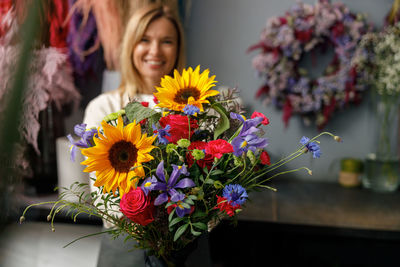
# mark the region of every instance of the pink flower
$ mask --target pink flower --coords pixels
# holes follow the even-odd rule
[[[220,158],[226,153],[232,153],[234,150],[231,144],[226,141],[221,139],[217,139],[217,140],[210,141],[207,145],[206,149],[205,150],[207,154],[211,154],[214,157]]]
[[[153,213],[154,211],[154,206],[152,201],[150,195],[146,196],[146,195],[139,186],[135,189],[131,189],[127,194],[124,194],[120,202],[120,211],[127,217],[132,221],[139,224],[144,226],[154,221]]]
[[[251,120],[252,119],[256,117],[260,117],[264,119],[263,120],[261,123],[261,124],[266,125],[270,124],[269,123],[269,119],[263,114],[259,112],[256,111],[255,110],[251,116]]]

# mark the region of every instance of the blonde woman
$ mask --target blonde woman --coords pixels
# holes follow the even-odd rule
[[[170,9],[166,5],[154,4],[140,9],[134,14],[128,22],[123,39],[121,49],[121,83],[119,88],[113,91],[99,95],[89,103],[85,111],[84,122],[89,127],[98,127],[105,116],[121,109],[128,103],[129,99],[136,99],[154,104],[152,94],[155,90],[155,86],[159,86],[160,81],[163,76],[172,73],[174,69],[183,70],[185,63],[185,49],[183,31],[177,12]]]

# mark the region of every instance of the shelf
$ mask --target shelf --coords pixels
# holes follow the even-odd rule
[[[313,182],[308,182],[283,179],[270,184],[278,190],[277,192],[266,190],[250,194],[251,199],[240,214],[238,219],[242,220],[260,222],[271,222],[275,223],[344,228],[385,231],[400,231],[400,195],[398,192],[383,194],[385,193],[377,193],[361,188],[345,188],[335,183]]]

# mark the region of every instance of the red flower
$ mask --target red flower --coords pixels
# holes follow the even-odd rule
[[[281,25],[283,25],[287,24],[287,19],[284,17],[279,17],[279,22],[280,20]]]
[[[198,166],[203,169],[205,167],[207,167],[208,170],[210,170],[212,166],[214,158],[213,156],[209,154],[205,154],[205,157],[202,159],[197,161]],[[191,143],[191,144],[188,148],[188,150],[191,151],[195,149],[201,150],[205,150],[207,146],[207,143],[202,141],[195,141]],[[188,152],[187,155],[186,159],[187,159],[188,166],[191,167],[194,162],[193,155],[192,157],[191,152]]]
[[[311,39],[312,35],[312,29],[308,29],[310,30],[302,31],[296,31],[295,34],[295,38],[301,42],[304,43],[308,42]]]
[[[256,117],[260,117],[264,119],[263,120],[261,123],[264,125],[268,125],[269,123],[269,119],[263,114],[259,112],[256,111],[255,110],[251,116],[251,120],[252,119]]]
[[[339,22],[335,24],[332,28],[332,33],[335,38],[339,37],[339,36],[343,35],[344,31],[345,31],[344,24],[341,22]]]
[[[170,135],[171,136],[166,136],[166,138],[169,142],[177,144],[176,143],[177,141],[183,138],[187,139],[191,139],[189,137],[188,116],[178,115],[169,115],[161,118],[159,122],[162,127],[165,128],[168,124],[171,127],[169,131]],[[190,137],[194,134],[194,130],[198,128],[197,120],[190,120],[191,125],[190,126]]]
[[[216,195],[217,197],[217,206],[213,209],[219,209],[219,210],[224,212],[231,217],[235,215],[235,212],[236,210],[241,208],[241,206],[239,205],[233,206],[229,203],[228,202],[226,198]]]
[[[156,96],[153,96],[153,102],[156,104],[160,103],[159,102]]]
[[[137,189],[133,189],[126,194],[124,194],[120,202],[120,211],[127,217],[132,221],[139,224],[144,226],[154,221],[153,213],[154,211],[154,205],[149,194],[147,197],[140,187],[135,188]]]
[[[214,157],[220,158],[226,153],[230,153],[234,152],[234,150],[231,144],[226,141],[221,139],[217,139],[217,140],[210,141],[207,145],[205,150],[207,154],[211,154]]]
[[[261,163],[264,165],[270,165],[271,163],[269,153],[268,155],[267,151],[263,151],[260,156]]]

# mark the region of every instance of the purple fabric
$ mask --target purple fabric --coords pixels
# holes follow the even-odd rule
[[[90,12],[87,20],[86,24],[82,25],[83,18],[82,14],[78,12],[74,12],[70,19],[69,30],[67,38],[67,41],[69,53],[69,58],[72,65],[75,73],[82,76],[93,70],[96,59],[99,55],[100,49],[95,50],[93,53],[86,55],[85,52],[99,42],[96,23],[95,18],[92,12]],[[75,4],[76,0],[69,0],[69,7]]]

